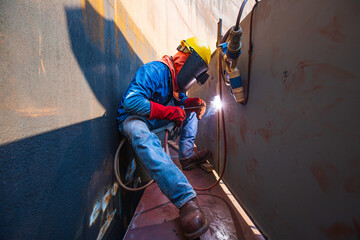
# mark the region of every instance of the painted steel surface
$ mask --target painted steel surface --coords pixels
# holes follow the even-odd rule
[[[154,52],[145,40],[133,48],[128,41],[130,37],[136,41],[132,34],[137,29],[128,25],[131,20],[119,1],[114,6],[107,1],[1,1],[1,29],[0,72],[1,78],[0,133],[0,210],[2,217],[0,224],[0,239],[88,239],[105,238],[112,236],[117,238],[125,233],[122,229],[130,219],[138,194],[128,194],[122,197],[120,207],[118,197],[107,193],[113,187],[112,160],[119,140],[116,125],[116,110],[122,95],[135,72],[143,63],[137,54],[141,53],[151,59],[155,59]],[[101,202],[101,208],[96,208],[97,202]],[[123,31],[117,26],[124,23]]]
[[[244,106],[236,103],[224,84],[223,89],[225,118],[228,137],[228,167],[225,173],[224,180],[266,235],[272,239],[358,239],[360,235],[360,164],[360,111],[360,70],[358,66],[360,53],[359,43],[360,39],[360,3],[356,1],[304,1],[262,0],[255,11],[253,27],[253,51],[249,102]],[[217,150],[216,132],[216,117],[200,120],[197,145]],[[216,56],[210,63],[210,73],[212,80],[206,83],[205,87],[194,89],[190,95],[200,97],[207,101],[216,94],[217,70]],[[249,16],[242,22],[243,34],[243,47],[238,66],[240,68],[243,81],[247,79],[247,59],[249,32]]]

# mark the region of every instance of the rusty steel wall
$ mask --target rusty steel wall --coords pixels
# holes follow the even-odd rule
[[[0,239],[90,239],[114,237],[124,234],[124,227],[130,221],[137,195],[125,194],[118,200],[112,174],[112,161],[119,139],[115,120],[117,108],[123,93],[138,67],[165,54],[174,54],[180,40],[197,35],[208,41],[211,48],[215,48],[217,18],[224,17],[224,27],[228,27],[230,23],[237,13],[240,3],[233,1],[211,0],[158,1],[96,0],[63,0],[59,1],[41,0],[1,0],[0,5],[0,148],[0,214]]]
[[[263,232],[271,239],[360,239],[360,70],[359,66],[360,58],[360,2],[351,0],[340,1],[330,0],[312,1],[262,0],[254,12],[253,33],[253,51],[249,100],[246,105],[236,104],[229,92],[229,88],[223,84],[224,103],[227,137],[227,168],[223,179]],[[217,115],[200,121],[197,143],[200,148],[217,149]],[[199,87],[191,91],[191,95],[201,97],[209,101],[218,92],[217,81],[217,56],[210,63],[211,80],[203,88]],[[250,15],[241,24],[244,31],[242,53],[238,64],[243,80],[247,79],[249,33]],[[223,156],[223,136],[220,142],[221,156]]]

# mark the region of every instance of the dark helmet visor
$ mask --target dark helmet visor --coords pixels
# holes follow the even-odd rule
[[[189,55],[189,57],[188,58],[179,72],[177,76],[177,84],[180,92],[184,93],[185,92],[190,89],[192,85],[196,82],[197,82],[202,85],[203,84],[207,81],[209,75],[206,73],[208,69],[207,65],[201,57],[194,51]]]

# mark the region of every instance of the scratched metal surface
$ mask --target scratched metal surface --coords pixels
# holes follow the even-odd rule
[[[159,239],[178,240],[185,239],[181,229],[178,210],[162,193],[156,182],[146,189],[140,201],[133,218],[124,238],[124,240],[128,240],[132,239],[141,240]],[[252,240],[261,239],[255,235],[236,209],[220,186],[219,185],[208,191],[198,192],[198,200],[200,205],[208,219],[210,224],[210,229],[199,238],[205,240],[220,240],[224,239],[235,240]],[[196,187],[206,187],[215,182],[215,177],[211,174],[206,173],[199,168],[190,171],[184,172],[190,183]],[[171,149],[171,156],[176,156],[176,152]],[[175,163],[179,165],[178,161],[176,157],[172,157]]]
[[[224,180],[263,231],[272,239],[360,239],[360,110],[360,49],[359,45],[360,37],[360,1],[309,1],[263,0],[254,13],[252,72],[249,103],[245,106],[236,104],[230,95],[227,87],[223,84],[228,150],[228,166],[226,170]],[[216,117],[200,120],[197,142],[200,147],[206,147],[216,150]],[[210,64],[210,74],[213,79],[204,87],[193,90],[190,94],[209,100],[216,92],[217,70],[215,57]],[[243,79],[247,79],[249,16],[242,22],[243,32],[243,47],[239,65]]]
[[[125,22],[131,25],[131,19],[118,0],[116,6],[102,0],[24,1],[3,0],[0,4],[0,77],[0,115],[0,210],[1,214],[0,229],[0,239],[97,239],[122,236],[124,227],[131,218],[131,210],[136,203],[136,197],[123,197],[120,209],[118,195],[107,194],[114,184],[112,167],[114,154],[119,141],[116,124],[116,111],[122,95],[135,72],[143,63],[139,56],[155,59],[155,53],[144,39],[133,48],[128,39],[136,43],[139,33],[134,37],[133,32],[137,31],[136,26],[120,25]],[[95,208],[101,204],[100,210]]]

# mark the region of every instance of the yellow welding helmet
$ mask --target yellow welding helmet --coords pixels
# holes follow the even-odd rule
[[[189,53],[189,56],[177,75],[177,84],[179,91],[183,93],[189,90],[192,85],[196,82],[202,86],[207,80],[209,76],[207,73],[208,67],[210,60],[211,56],[211,52],[209,46],[202,40],[197,37],[193,37],[186,40],[182,40],[177,50],[182,52]]]
[[[209,45],[207,44],[201,39],[197,37],[194,37],[184,40],[181,41],[181,46],[185,47],[191,52],[194,50],[204,61],[207,64],[209,64],[211,56],[211,51]]]

